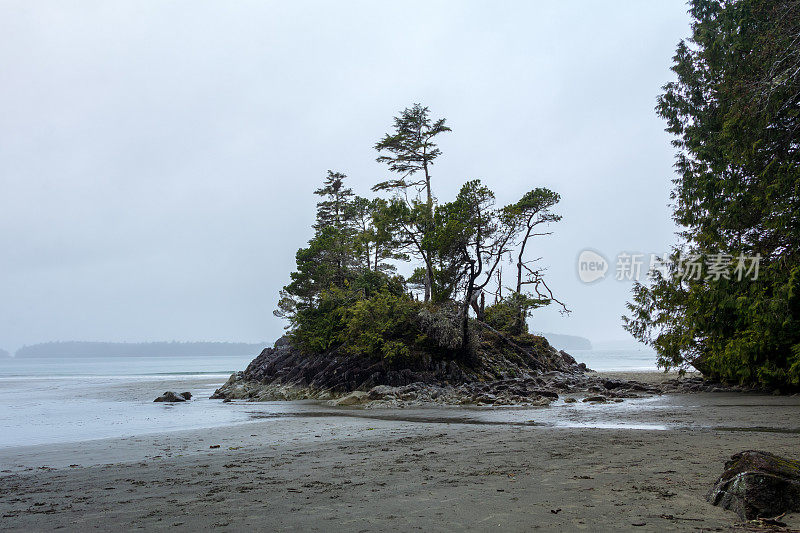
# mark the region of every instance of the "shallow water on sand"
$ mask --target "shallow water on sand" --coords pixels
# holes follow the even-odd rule
[[[122,358],[113,361],[84,358],[72,361],[39,359],[34,361],[3,362],[0,370],[0,448],[42,444],[75,442],[244,424],[274,420],[276,432],[281,432],[287,418],[310,417],[344,417],[366,420],[394,420],[413,423],[497,425],[512,425],[528,427],[569,427],[660,431],[692,427],[704,427],[736,431],[762,431],[799,432],[800,399],[752,395],[700,394],[642,398],[604,405],[564,402],[562,398],[549,407],[434,407],[398,409],[337,408],[316,402],[223,403],[208,396],[228,378],[231,371],[244,368],[250,360],[250,356],[221,358]],[[192,401],[175,405],[153,402],[154,398],[167,390],[193,393]],[[753,419],[752,425],[730,423],[730,415],[735,412],[738,419]],[[622,369],[639,364],[630,359]]]
[[[265,404],[238,402],[227,405],[249,406],[247,413],[254,420],[297,418],[344,417],[365,420],[388,420],[421,424],[449,424],[498,425],[530,427],[605,429],[620,429],[646,431],[701,429],[800,434],[800,397],[777,397],[765,395],[732,393],[698,393],[694,394],[673,394],[627,399],[620,403],[595,404],[582,402],[566,403],[562,398],[547,407],[516,407],[434,406],[403,408],[352,408],[331,407],[311,402],[269,402]]]

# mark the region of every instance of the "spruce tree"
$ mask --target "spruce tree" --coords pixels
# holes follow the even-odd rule
[[[422,259],[425,269],[424,286],[425,302],[431,299],[435,259],[434,250],[429,237],[433,229],[433,222],[435,198],[432,190],[431,179],[431,168],[441,152],[434,139],[442,133],[451,131],[444,119],[432,120],[429,115],[429,108],[415,104],[410,108],[406,108],[394,120],[394,131],[386,134],[374,147],[382,154],[376,160],[388,165],[389,170],[400,177],[378,183],[373,187],[373,191],[388,191],[396,193],[396,199],[404,201],[408,210],[406,222],[402,227],[407,234],[406,238],[413,243],[414,253]]]

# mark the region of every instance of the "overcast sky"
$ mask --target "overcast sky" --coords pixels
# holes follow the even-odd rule
[[[296,249],[309,240],[315,200],[312,194],[329,168],[346,173],[360,195],[387,175],[372,148],[400,109],[419,101],[446,119],[454,131],[440,141],[444,153],[433,169],[435,193],[446,202],[465,180],[479,178],[497,193],[499,204],[511,202],[536,185],[560,192],[563,221],[550,227],[555,235],[535,242],[530,254],[544,257],[552,287],[574,311],[568,318],[550,310],[538,311],[531,324],[536,330],[583,335],[596,341],[628,338],[619,321],[632,284],[608,279],[586,286],[576,276],[576,257],[583,248],[597,249],[612,261],[620,251],[661,252],[676,240],[668,206],[674,152],[653,107],[662,85],[674,77],[669,70],[676,43],[690,31],[685,2],[394,2],[4,1],[0,1],[0,349],[51,340],[275,340],[284,325],[272,315],[279,288],[287,282]]]

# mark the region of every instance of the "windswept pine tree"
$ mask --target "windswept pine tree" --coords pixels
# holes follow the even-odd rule
[[[378,183],[373,187],[373,191],[389,191],[398,193],[395,198],[400,216],[398,218],[406,247],[421,258],[424,264],[423,279],[425,301],[429,301],[433,295],[435,252],[430,236],[433,229],[434,207],[435,201],[431,181],[431,168],[441,152],[434,139],[442,133],[451,131],[444,119],[432,120],[429,115],[429,109],[417,104],[404,110],[394,120],[394,131],[386,134],[374,147],[382,154],[376,160],[387,164],[390,171],[398,177]]]
[[[636,338],[653,346],[659,355],[659,364],[665,368],[694,366],[711,378],[775,388],[800,387],[800,116],[800,3],[793,0],[740,0],[733,2],[717,0],[692,0],[690,12],[694,20],[691,38],[678,44],[673,69],[678,79],[666,85],[658,101],[657,112],[667,123],[667,131],[675,135],[677,177],[672,194],[675,221],[682,227],[680,242],[666,261],[668,272],[658,272],[650,285],[636,284],[625,326]],[[728,268],[702,272],[702,276],[687,275],[687,258],[698,258],[701,264],[723,264]],[[739,258],[758,263],[757,273],[747,264],[743,276]]]
[[[554,213],[550,210],[560,201],[560,195],[546,188],[537,188],[528,192],[516,203],[504,208],[503,216],[518,228],[519,242],[515,257],[516,279],[515,291],[505,299],[505,305],[515,318],[512,322],[511,331],[517,335],[527,332],[527,319],[533,309],[554,303],[558,305],[563,315],[570,312],[566,305],[555,297],[545,279],[544,270],[535,266],[539,259],[526,259],[526,253],[533,237],[551,235],[550,231],[538,230],[541,226],[560,221],[562,216]],[[531,290],[530,295],[523,292],[528,286]]]

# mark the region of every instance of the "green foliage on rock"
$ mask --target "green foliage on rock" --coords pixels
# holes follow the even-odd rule
[[[551,302],[547,299],[533,298],[520,293],[513,293],[501,301],[486,308],[484,320],[489,326],[501,332],[514,336],[525,334],[529,332],[527,321],[526,319],[534,309],[547,305]]]
[[[346,186],[346,175],[329,170],[321,187],[314,192],[319,198],[313,238],[296,255],[297,268],[284,288],[275,315],[288,320],[289,336],[294,344],[312,353],[332,352],[366,356],[393,366],[423,366],[435,359],[468,359],[474,354],[476,337],[472,322],[484,319],[482,303],[487,286],[495,282],[494,275],[521,239],[520,261],[534,225],[561,219],[548,210],[558,202],[559,195],[541,187],[528,193],[517,203],[500,208],[495,206],[495,194],[479,180],[466,181],[453,201],[439,203],[432,190],[431,167],[441,152],[434,142],[437,136],[450,130],[443,119],[432,120],[426,107],[416,105],[403,111],[394,121],[394,129],[374,146],[395,177],[377,184],[372,190],[392,194],[389,198],[362,198]],[[533,307],[547,304],[551,300],[528,296],[512,297],[507,302],[499,296],[502,286],[497,292],[498,302],[515,306],[518,330]],[[408,280],[396,274],[396,264],[415,260]]]
[[[412,363],[412,350],[417,342],[419,334],[417,320],[420,304],[404,293],[394,294],[385,290],[374,295],[370,298],[357,301],[347,309],[345,339],[349,348],[355,353],[367,355],[383,359],[392,364]]]
[[[667,131],[675,135],[677,177],[673,191],[674,219],[683,227],[682,240],[667,260],[669,271],[647,285],[636,284],[625,327],[636,337],[656,348],[660,365],[666,368],[694,365],[711,378],[773,388],[800,387],[800,300],[797,293],[800,268],[800,143],[800,4],[792,0],[766,2],[759,0],[692,0],[690,13],[694,17],[692,37],[678,45],[673,68],[678,80],[666,85],[656,110],[667,122]],[[758,276],[701,277],[693,280],[683,276],[680,258],[695,255],[704,260],[721,255],[735,259],[741,255],[761,258]]]
[[[485,309],[484,320],[486,324],[495,329],[502,332],[510,333],[515,330],[518,320],[518,310],[514,307],[505,302],[501,302],[490,306]],[[524,324],[523,331],[527,332],[527,324]]]

